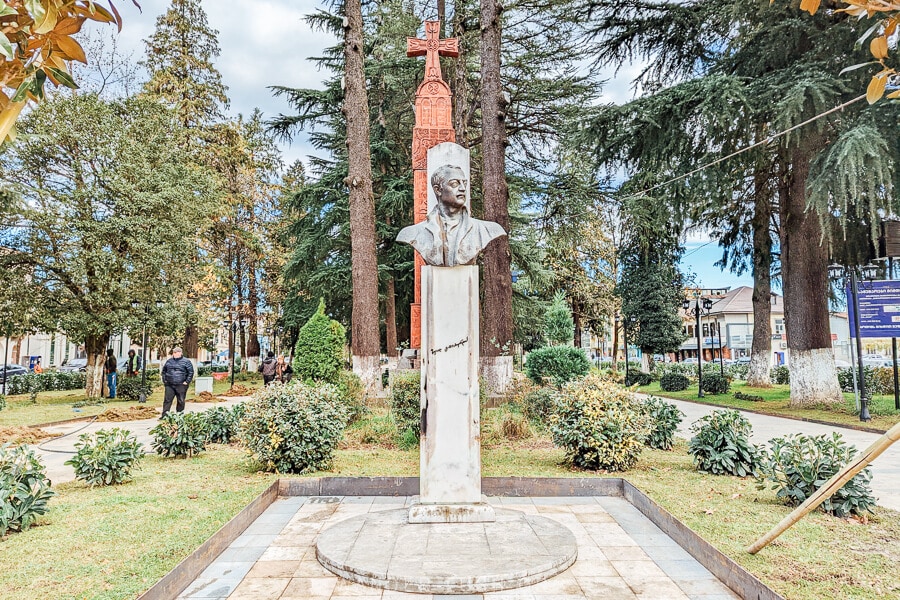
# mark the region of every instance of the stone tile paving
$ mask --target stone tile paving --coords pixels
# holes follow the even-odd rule
[[[578,545],[578,559],[566,572],[532,586],[478,595],[454,596],[415,594],[378,589],[343,580],[324,569],[315,558],[315,539],[319,531],[343,519],[368,512],[400,508],[408,505],[411,499],[406,497],[290,497],[277,500],[178,597],[185,600],[351,600],[415,598],[441,600],[578,600],[600,598],[608,600],[733,600],[738,597],[624,499],[612,497],[522,498],[491,497],[490,502],[496,506],[544,516],[565,525],[575,535]]]

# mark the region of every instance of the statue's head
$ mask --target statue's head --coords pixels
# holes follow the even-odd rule
[[[457,166],[448,164],[437,168],[432,174],[431,182],[438,204],[454,212],[458,211],[466,206],[468,182],[462,169]]]

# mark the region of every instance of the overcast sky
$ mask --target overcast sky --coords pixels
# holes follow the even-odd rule
[[[268,87],[275,85],[303,88],[318,88],[329,74],[318,71],[308,58],[320,56],[325,47],[335,44],[337,40],[328,34],[311,29],[304,21],[304,16],[313,13],[322,4],[312,0],[204,0],[203,5],[210,26],[217,31],[221,53],[215,64],[221,73],[231,101],[230,114],[249,114],[258,107],[267,119],[290,111],[284,100],[273,96]],[[169,0],[139,0],[141,12],[126,0],[118,0],[116,4],[124,20],[122,32],[118,36],[119,47],[126,53],[132,53],[136,62],[144,57],[144,39],[153,34],[156,19],[169,7]],[[714,242],[696,236],[688,241],[683,265],[697,274],[700,284],[708,286],[731,286],[753,284],[747,277],[737,278],[712,267],[712,263],[720,258],[720,251]],[[627,65],[614,75],[611,71],[600,76],[606,81],[601,102],[622,103],[632,99],[631,81],[639,71],[639,65]],[[298,159],[305,160],[316,151],[306,143],[306,134],[298,131],[292,144],[281,144],[285,166]],[[114,29],[110,27],[90,24],[86,27]]]

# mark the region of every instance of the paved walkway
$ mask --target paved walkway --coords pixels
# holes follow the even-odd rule
[[[489,502],[499,507],[554,519],[574,533],[578,547],[578,560],[564,572],[540,583],[510,590],[480,594],[451,596],[407,593],[379,589],[344,580],[324,569],[316,559],[315,543],[318,533],[341,520],[365,513],[408,507],[410,497],[292,497],[278,499],[178,597],[185,600],[398,600],[402,598],[425,600],[578,600],[602,598],[606,600],[737,600],[737,596],[629,503],[617,497],[520,498],[488,497]],[[385,553],[393,552],[393,544],[385,544]]]
[[[766,444],[771,438],[797,433],[810,435],[829,434],[839,431],[847,443],[855,446],[860,453],[870,446],[881,435],[841,427],[757,414],[758,413],[741,412],[750,421],[753,427],[752,441],[757,444]],[[878,505],[900,511],[900,443],[895,443],[876,459],[871,465],[872,477],[871,486],[877,499]],[[686,415],[679,427],[679,435],[687,440],[693,435],[690,431],[690,425],[703,416],[721,408],[697,403],[668,399],[665,399],[675,405]]]

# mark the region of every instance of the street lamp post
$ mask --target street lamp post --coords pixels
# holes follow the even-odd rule
[[[716,336],[718,340],[719,350],[720,373],[724,378],[724,357],[722,341],[720,324],[717,318],[715,322],[716,332]]]
[[[146,403],[146,375],[147,353],[147,325],[151,312],[151,306],[148,304],[143,304],[139,301],[133,300],[131,304],[132,309],[144,308],[144,312],[142,326],[141,363],[142,372],[141,387],[139,398],[139,403]],[[158,300],[154,302],[155,309],[159,309],[165,304]]]
[[[853,311],[853,321],[852,325],[856,340],[858,375],[858,385],[860,396],[859,408],[860,412],[859,419],[864,422],[871,420],[868,404],[868,393],[865,386],[864,368],[862,354],[861,331],[860,325],[858,279],[855,266],[846,268],[840,265],[833,264],[828,267],[829,277],[836,280],[849,278],[850,288],[850,293],[847,299],[848,304],[852,301]],[[861,268],[863,279],[874,279],[877,266],[869,264]]]
[[[708,298],[702,299],[701,305],[701,297],[696,297],[694,305],[691,309],[691,302],[687,298],[683,300],[682,306],[686,313],[694,315],[696,319],[696,331],[698,354],[698,398],[704,397],[702,386],[702,351],[701,328],[701,318],[703,311],[709,312],[712,307],[712,301]]]
[[[246,319],[239,319],[237,313],[230,313],[229,318],[230,320],[223,323],[223,327],[230,332],[230,342],[229,346],[231,369],[231,388],[234,388],[235,374],[235,364],[236,342],[237,331],[239,326],[242,330],[246,325]]]

